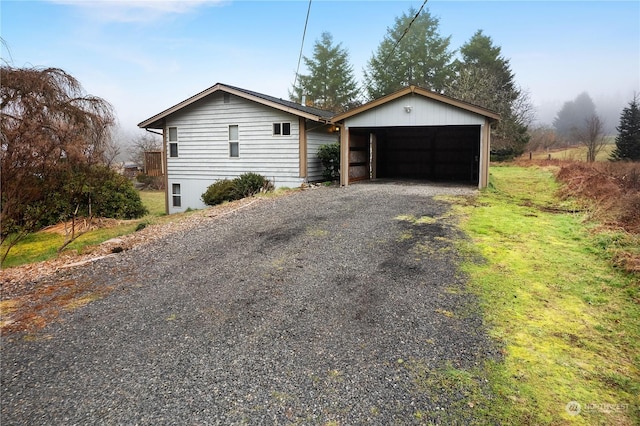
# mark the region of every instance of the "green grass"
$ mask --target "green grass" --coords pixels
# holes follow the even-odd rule
[[[166,214],[165,205],[165,195],[164,191],[140,191],[139,194],[142,201],[145,206],[148,210],[151,216],[161,216]]]
[[[580,215],[573,213],[571,203],[558,201],[554,194],[559,187],[549,169],[492,166],[490,186],[471,203],[461,200],[455,208],[464,217],[461,226],[471,239],[460,247],[470,257],[463,267],[470,277],[472,291],[478,294],[491,337],[503,348],[504,361],[487,363],[487,369],[495,398],[489,406],[490,417],[507,424],[640,424],[640,295],[638,278],[617,272],[606,257],[606,244],[583,223]],[[570,401],[577,401],[583,408],[579,415],[571,416],[565,408]]]
[[[65,252],[72,251],[82,253],[86,247],[99,244],[109,239],[135,232],[137,225],[143,223],[162,222],[161,216],[165,215],[165,202],[164,191],[141,191],[140,195],[144,205],[149,211],[148,215],[138,220],[126,221],[122,224],[114,227],[98,229],[83,234],[65,248]],[[12,267],[46,260],[54,258],[58,255],[57,250],[64,242],[64,236],[57,233],[46,232],[40,231],[27,236],[13,247],[2,264],[3,268]],[[1,245],[0,251],[4,252],[6,245]]]

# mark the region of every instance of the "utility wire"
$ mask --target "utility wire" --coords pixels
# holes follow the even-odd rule
[[[386,66],[387,62],[393,54],[401,41],[408,32],[414,22],[418,17],[422,11],[426,4],[428,0],[424,0],[420,8],[415,15],[411,21],[405,29],[403,33],[396,42],[391,51],[387,56],[383,62],[380,68],[384,73],[384,67]],[[363,95],[363,91],[370,86],[365,80],[364,85],[360,86],[359,90],[359,94],[361,97],[364,96],[366,100],[366,96]]]
[[[293,85],[294,91],[296,85],[299,72],[300,65],[303,54],[304,41],[305,39],[308,21],[309,19],[310,11],[312,0],[309,0],[308,8],[304,27],[302,39],[299,56],[297,67],[294,79]]]
[[[420,8],[409,24],[405,29],[403,33],[400,37],[396,42],[388,56],[387,56],[382,64],[382,68],[384,69],[384,67],[389,59],[393,54],[395,50],[401,41],[408,32],[414,22],[418,17],[422,11],[428,0],[424,0],[424,1]]]

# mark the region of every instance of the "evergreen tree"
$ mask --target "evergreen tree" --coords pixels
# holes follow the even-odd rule
[[[509,95],[513,101],[517,96],[517,91],[514,81],[515,76],[510,68],[509,60],[505,58],[501,55],[501,47],[494,45],[491,37],[484,35],[482,30],[478,30],[471,38],[471,39],[460,48],[460,53],[462,61],[456,61],[456,71],[459,72],[466,69],[479,69],[486,70],[495,80],[497,87],[501,92]]]
[[[293,92],[289,93],[290,99],[300,103],[304,94],[307,105],[338,113],[359,105],[358,96],[359,91],[352,67],[349,63],[349,55],[347,50],[343,48],[341,44],[334,45],[332,35],[325,31],[314,45],[313,58],[302,57],[310,74],[298,76],[298,82],[293,88]]]
[[[629,106],[624,108],[621,114],[619,126],[617,126],[618,135],[616,138],[616,147],[611,155],[611,160],[623,160],[640,161],[640,108],[638,104],[637,94],[629,104]]]
[[[583,92],[572,101],[565,102],[555,118],[554,117],[553,125],[559,135],[569,142],[574,143],[580,142],[580,130],[585,126],[585,122],[596,114],[596,108],[594,103],[588,93]]]
[[[442,37],[438,31],[439,20],[433,17],[425,10],[419,13],[412,7],[408,12],[395,19],[395,26],[387,29],[387,33],[374,55],[370,59],[364,72],[369,99],[376,99],[410,85],[414,85],[436,91],[442,91],[453,72],[451,62],[454,53],[449,50],[451,37]]]
[[[450,96],[497,112],[501,115],[501,119],[492,133],[492,152],[495,157],[509,158],[521,154],[529,139],[528,126],[532,120],[533,107],[526,92],[519,89],[514,81],[515,77],[510,68],[509,60],[501,56],[501,48],[495,45],[490,37],[483,34],[482,30],[478,30],[460,49],[461,59],[454,62],[455,76],[446,87],[445,93]]]

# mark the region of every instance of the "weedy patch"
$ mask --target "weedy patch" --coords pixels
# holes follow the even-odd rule
[[[305,232],[306,235],[312,237],[324,237],[328,235],[329,233],[327,230],[319,228],[307,227],[307,228]]]
[[[397,215],[394,219],[401,221],[409,222],[409,223],[417,225],[432,224],[437,222],[438,218],[427,216],[416,217],[412,215]]]
[[[412,359],[402,364],[402,368],[406,369],[410,376],[412,392],[420,396],[421,403],[416,405],[416,410],[412,416],[422,424],[460,424],[475,425],[494,424],[495,421],[487,410],[492,398],[485,371],[480,369],[467,370],[454,367],[450,362],[432,368],[422,360]],[[460,413],[465,413],[465,419],[460,419]]]
[[[438,308],[434,311],[448,318],[452,318],[456,316],[453,312],[444,309]]]
[[[406,230],[404,231],[403,231],[397,239],[398,242],[401,242],[409,240],[413,238],[413,233],[410,231]]]

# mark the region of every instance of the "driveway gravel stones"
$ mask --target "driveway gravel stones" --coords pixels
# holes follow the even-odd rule
[[[478,392],[490,398],[481,374],[470,373],[470,383],[452,382],[440,373],[446,368],[472,372],[481,371],[484,360],[497,358],[497,351],[485,333],[475,297],[465,291],[465,277],[459,270],[454,241],[462,236],[448,216],[449,205],[432,197],[440,194],[473,195],[472,188],[385,183],[365,183],[342,188],[320,188],[257,202],[223,217],[211,219],[148,244],[79,267],[62,270],[47,280],[73,280],[113,289],[105,297],[66,313],[37,333],[2,336],[2,424],[423,424],[467,424],[477,422]]]

